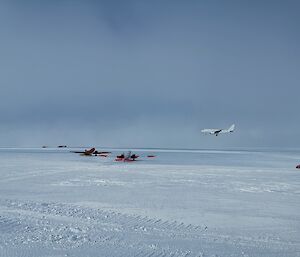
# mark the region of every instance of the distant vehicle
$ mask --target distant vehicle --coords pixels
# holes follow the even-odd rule
[[[298,169],[300,169],[300,164],[295,167]]]
[[[97,151],[97,150],[92,154],[97,155],[104,157],[108,157],[106,156],[112,152],[106,151]]]
[[[202,133],[218,136],[220,134],[228,133],[233,132],[235,128],[235,124],[233,124],[227,129],[205,129],[201,130]]]
[[[66,148],[68,146],[64,145],[59,145],[58,148]]]
[[[119,161],[128,162],[136,161],[136,160],[139,156],[135,154],[131,154],[131,151],[127,151],[129,152],[125,155],[123,152],[122,154],[117,156],[115,160],[115,161]]]
[[[108,157],[108,154],[104,153],[100,154],[95,155],[97,156],[102,157]]]
[[[98,151],[96,150],[93,154],[93,155],[101,157],[108,157],[108,155],[112,152],[106,151]]]

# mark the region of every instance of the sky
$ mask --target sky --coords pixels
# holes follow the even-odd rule
[[[278,1],[265,0],[219,1],[192,0],[188,1],[148,1],[142,0],[114,1],[64,0],[42,1],[0,0],[0,147],[15,146],[67,145],[72,146],[195,148],[264,147],[300,147],[299,97],[300,93],[300,15],[300,2],[296,0]],[[227,128],[233,123],[237,124],[235,133],[215,137],[202,135],[200,130],[204,128]]]

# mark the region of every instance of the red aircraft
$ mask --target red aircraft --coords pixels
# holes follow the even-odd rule
[[[117,156],[115,160],[115,161],[119,161],[128,162],[136,161],[137,158],[139,158],[139,155],[133,154],[132,155],[130,150],[126,155],[123,152],[122,154]],[[153,155],[147,155],[147,158],[154,158],[157,156]]]
[[[92,155],[96,156],[107,157],[110,152],[102,151],[98,151],[94,148],[90,148],[92,149],[81,151],[71,151],[74,153],[78,153],[83,156],[92,156]]]
[[[139,156],[135,154],[131,154],[131,151],[130,151],[125,155],[124,153],[120,155],[117,156],[115,160],[115,161],[119,161],[128,162],[136,161],[136,160]]]

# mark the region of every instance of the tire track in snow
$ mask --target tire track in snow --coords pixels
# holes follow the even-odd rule
[[[0,204],[5,206],[9,208],[21,210],[26,210],[46,215],[51,215],[62,216],[73,218],[77,218],[86,220],[95,221],[99,223],[107,223],[116,224],[124,228],[132,230],[140,229],[162,231],[168,230],[168,232],[173,232],[177,234],[186,233],[198,233],[205,230],[207,228],[204,226],[197,226],[190,224],[179,223],[178,221],[174,221],[151,218],[147,216],[124,214],[117,212],[98,209],[93,209],[79,206],[75,205],[55,203],[31,203],[27,202],[21,203],[16,201],[8,200],[0,200]]]
[[[3,183],[10,181],[26,180],[31,178],[47,176],[51,176],[54,174],[59,174],[63,173],[74,172],[74,170],[66,170],[62,169],[58,170],[57,169],[53,169],[46,172],[41,172],[39,169],[38,171],[26,172],[26,174],[15,174],[7,176],[3,178],[1,178],[0,183],[5,182]]]
[[[69,204],[57,203],[35,202],[0,199],[0,230],[6,231],[11,234],[11,238],[18,233],[18,236],[12,241],[15,245],[20,244],[27,244],[38,243],[58,249],[73,249],[81,246],[88,245],[92,247],[97,247],[106,248],[110,251],[118,250],[122,257],[128,256],[145,257],[188,257],[203,256],[202,252],[206,249],[213,248],[217,252],[217,248],[233,248],[230,250],[235,252],[234,256],[242,256],[244,247],[254,247],[263,251],[271,244],[273,248],[282,251],[288,250],[289,247],[297,248],[297,243],[288,245],[278,239],[267,238],[267,241],[257,238],[238,237],[219,234],[217,232],[207,231],[206,226],[197,226],[180,222],[153,218],[147,216],[126,214],[118,212],[92,208]],[[193,245],[197,245],[193,249],[189,249],[190,241],[194,241]],[[0,236],[0,246],[3,245],[3,237]],[[26,226],[32,227],[32,231],[30,230],[26,231]],[[3,209],[6,215],[2,215]]]
[[[14,229],[9,232],[12,235],[19,234],[17,238],[12,239],[14,244],[35,243],[44,243],[56,248],[71,248],[78,247],[84,244],[95,245],[107,245],[115,249],[128,249],[133,253],[127,256],[164,257],[173,256],[175,257],[184,256],[184,249],[169,248],[158,244],[154,247],[148,244],[147,240],[141,241],[140,238],[146,237],[150,234],[152,238],[167,237],[172,240],[176,237],[179,240],[184,240],[191,231],[195,233],[200,231],[190,224],[184,225],[175,221],[170,221],[158,219],[154,219],[147,216],[139,216],[124,214],[117,212],[97,209],[85,208],[75,205],[56,203],[46,203],[24,202],[0,199],[0,206],[8,213],[12,216],[17,216],[19,219],[3,219],[2,223],[4,227],[10,224],[22,224],[29,223],[34,227],[34,234],[29,231],[22,233],[23,230],[16,225]],[[177,224],[181,224],[179,232],[177,231]]]
[[[26,224],[23,224],[19,219],[11,217],[7,217],[2,215],[0,215],[0,233],[1,235],[5,234],[9,234],[13,232],[22,232],[27,231],[25,232],[32,231],[33,229],[33,228]]]

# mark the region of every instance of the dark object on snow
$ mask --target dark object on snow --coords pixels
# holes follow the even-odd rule
[[[298,169],[300,169],[300,164],[295,167]]]
[[[125,157],[124,153],[122,154],[117,156],[116,158],[120,159],[124,159]]]
[[[97,155],[101,155],[106,154],[107,155],[111,153],[112,152],[106,151],[97,151],[97,150],[92,154]]]
[[[135,154],[133,154],[133,156],[132,154],[130,158],[134,160],[138,158],[139,156]]]
[[[59,145],[58,148],[66,148],[68,146],[64,145]]]

